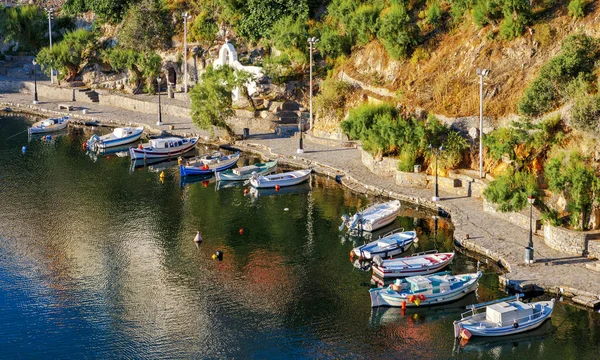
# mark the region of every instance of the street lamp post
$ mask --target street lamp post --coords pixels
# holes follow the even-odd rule
[[[435,155],[435,177],[434,192],[434,196],[432,197],[432,201],[436,202],[440,200],[438,189],[438,160],[439,152],[443,150],[443,146],[438,147],[440,148],[434,148],[430,143],[429,148],[433,150]]]
[[[49,32],[49,41],[50,51],[52,48],[52,32],[51,21],[53,17],[53,13],[54,9],[55,8],[51,7],[46,9],[47,14],[48,18]],[[51,83],[54,83],[53,76],[54,72],[52,66],[51,68],[50,75],[50,79]]]
[[[161,78],[159,75],[157,78],[157,82],[158,100],[158,120],[156,124],[157,126],[161,126],[162,124],[161,105],[161,93],[160,84]]]
[[[527,199],[530,205],[530,219],[529,240],[528,247],[526,247],[525,252],[525,263],[529,265],[533,263],[534,261],[534,253],[532,235],[533,237],[532,218],[532,210],[535,199],[532,195],[528,195]]]
[[[309,106],[310,126],[309,130],[313,130],[313,111],[312,107],[313,87],[312,79],[313,59],[313,45],[317,43],[320,40],[314,37],[312,37],[308,39],[308,40],[310,51],[309,49],[310,55],[310,66],[309,74],[310,81],[309,79],[310,84],[309,93]]]
[[[183,58],[184,64],[184,92],[187,93],[188,91],[188,84],[187,79],[188,81],[187,68],[188,68],[187,63],[187,20],[191,18],[191,16],[187,13],[189,12],[182,12],[182,15],[184,23],[184,46],[183,44],[184,50],[184,60]]]
[[[483,178],[483,150],[482,146],[483,126],[483,78],[489,74],[490,70],[488,69],[477,68],[476,72],[480,79],[480,119],[479,154],[479,173],[480,179]]]
[[[38,100],[37,85],[37,80],[36,67],[37,63],[36,60],[33,60],[32,62],[33,66],[34,80],[34,97],[33,104],[38,104]]]

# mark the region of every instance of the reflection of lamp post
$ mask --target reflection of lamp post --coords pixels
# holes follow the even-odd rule
[[[36,60],[33,60],[32,62],[33,66],[34,80],[34,97],[33,104],[38,104],[38,100],[37,85],[37,80],[36,67],[37,63]]]
[[[437,240],[438,222],[438,216],[436,215],[433,216],[434,222],[434,247],[437,251]],[[438,210],[439,212],[439,209]]]
[[[161,92],[160,85],[161,78],[159,75],[157,78],[157,82],[158,100],[158,123],[157,121],[156,125],[161,126],[162,125],[161,108],[161,95],[160,97]]]
[[[184,23],[184,46],[183,44],[184,50],[184,92],[186,93],[188,92],[187,73],[187,20],[192,18],[191,17],[187,12],[182,12],[182,15]]]
[[[483,130],[482,132],[483,124],[483,78],[489,74],[490,70],[486,69],[477,68],[476,72],[480,79],[480,127],[479,146],[479,172],[480,178],[483,178],[483,169],[482,140]]]
[[[48,16],[49,32],[49,41],[50,51],[52,48],[52,34],[51,21],[53,17],[53,14],[54,8],[52,7],[48,8],[46,8],[47,16]],[[53,68],[51,66],[50,78],[52,84],[53,82]]]
[[[309,130],[312,130],[313,126],[313,112],[312,108],[313,86],[312,79],[313,57],[313,45],[317,43],[320,40],[314,37],[312,37],[308,39],[308,40],[310,51],[309,49],[310,55],[310,61],[309,80],[310,84],[309,93],[309,108],[310,122],[310,126]]]
[[[435,180],[434,191],[434,195],[431,200],[435,202],[440,200],[440,199],[438,191],[438,160],[439,152],[443,150],[443,146],[438,147],[440,148],[434,148],[430,143],[429,148],[433,150],[435,155]]]
[[[525,263],[528,264],[532,264],[534,261],[534,253],[532,236],[533,232],[532,225],[532,210],[535,199],[532,195],[528,195],[527,199],[530,205],[530,221],[529,240],[528,247],[526,247],[525,252]]]

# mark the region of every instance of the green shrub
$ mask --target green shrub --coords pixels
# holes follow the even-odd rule
[[[346,25],[346,29],[350,33],[356,44],[360,45],[364,45],[374,39],[378,31],[378,25],[379,14],[382,9],[380,6],[368,4],[363,4],[358,7],[352,15]]]
[[[452,19],[452,24],[459,24],[466,14],[468,14],[471,8],[473,0],[448,0],[451,6],[450,11],[450,15]]]
[[[579,19],[583,19],[585,16],[585,11],[586,1],[584,0],[571,0],[569,3],[568,8],[568,12],[569,16],[576,20]]]
[[[486,200],[498,205],[500,211],[505,212],[522,210],[528,204],[527,197],[530,195],[537,196],[537,182],[535,176],[530,173],[521,171],[516,173],[511,169],[490,183],[484,191],[484,196]]]
[[[190,37],[192,41],[199,42],[203,43],[206,46],[210,46],[217,37],[218,29],[215,18],[207,11],[203,11],[197,15],[192,24],[190,28]]]
[[[554,36],[555,38],[555,31],[549,24],[545,23],[541,23],[533,26],[534,34],[534,39],[539,43],[541,47],[545,47],[551,44],[555,41]]]
[[[571,116],[571,123],[573,127],[580,130],[598,132],[600,124],[600,97],[597,95],[592,95],[582,94],[576,98],[574,103],[570,110]]]
[[[80,29],[65,34],[63,40],[51,48],[47,47],[42,49],[37,55],[36,60],[45,71],[51,68],[58,69],[60,74],[59,76],[67,81],[72,81],[79,73],[87,62],[95,58],[96,54],[96,37],[93,33],[84,29]]]
[[[561,222],[558,211],[551,209],[547,209],[549,210],[543,213],[542,214],[542,219],[550,225],[553,226],[560,226]]]
[[[377,35],[385,47],[388,53],[392,58],[397,59],[406,57],[411,49],[417,42],[418,31],[407,12],[404,6],[394,5],[380,20],[379,30]]]
[[[426,11],[426,22],[431,25],[436,26],[437,26],[441,23],[442,17],[442,11],[440,5],[440,1],[438,0],[434,0],[432,1],[431,1]]]
[[[314,98],[315,107],[315,111],[319,116],[332,115],[339,119],[341,119],[344,115],[344,111],[347,100],[354,90],[354,86],[347,82],[338,80],[335,78],[328,78],[320,84],[320,89],[319,94]]]
[[[267,36],[269,32],[277,21],[282,18],[289,15],[296,17],[308,18],[308,5],[306,0],[249,0],[245,2],[232,2],[237,14],[235,24],[236,33],[246,39],[253,41],[257,41]]]
[[[131,4],[135,2],[132,0],[67,0],[64,7],[66,11],[74,15],[80,14],[90,10],[94,12],[101,20],[114,23],[120,22]]]
[[[16,6],[8,8],[0,7],[0,33],[4,38],[5,43],[13,41],[17,43],[20,51],[34,52],[47,45],[48,41],[47,33],[48,29],[48,21],[43,11],[40,7],[32,5],[26,5],[22,6]]]
[[[324,55],[332,58],[336,58],[342,55],[349,54],[352,44],[352,40],[350,36],[346,35],[342,35],[338,33],[339,32],[329,25],[324,25],[321,29],[320,37],[320,41],[316,44],[316,48]]]
[[[275,23],[269,33],[269,37],[275,47],[283,52],[290,54],[293,54],[295,50],[302,54],[302,63],[306,62],[308,54],[307,46],[308,30],[305,18],[290,15],[282,18]]]

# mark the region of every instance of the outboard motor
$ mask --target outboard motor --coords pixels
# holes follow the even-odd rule
[[[345,214],[341,216],[341,217],[343,221],[339,228],[339,231],[342,231],[344,227],[347,223],[349,220],[349,219],[348,215]]]
[[[362,220],[362,216],[358,213],[356,213],[350,220],[350,225],[349,223],[348,229],[349,231],[353,231],[358,223]]]
[[[377,255],[373,257],[373,263],[380,267],[383,266],[383,259],[378,255]]]

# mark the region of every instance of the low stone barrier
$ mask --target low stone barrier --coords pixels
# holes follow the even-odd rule
[[[361,154],[361,158],[364,165],[373,173],[380,176],[387,177],[394,177],[396,174],[397,164],[397,160],[391,158],[385,157],[380,161],[375,160],[369,153],[359,148]]]
[[[396,184],[405,187],[426,188],[428,185],[428,176],[423,172],[417,172],[419,173],[411,172],[405,172],[396,170]]]
[[[544,241],[551,248],[571,254],[580,256],[585,255],[591,257],[600,258],[600,231],[577,231],[551,225],[547,223],[544,226]]]
[[[491,203],[484,199],[483,204],[483,210],[488,213],[492,214],[524,229],[529,230],[530,226],[529,206],[519,212],[501,212],[496,204]],[[538,210],[534,208],[532,217],[533,219],[533,231],[535,232],[541,228],[541,214]]]

